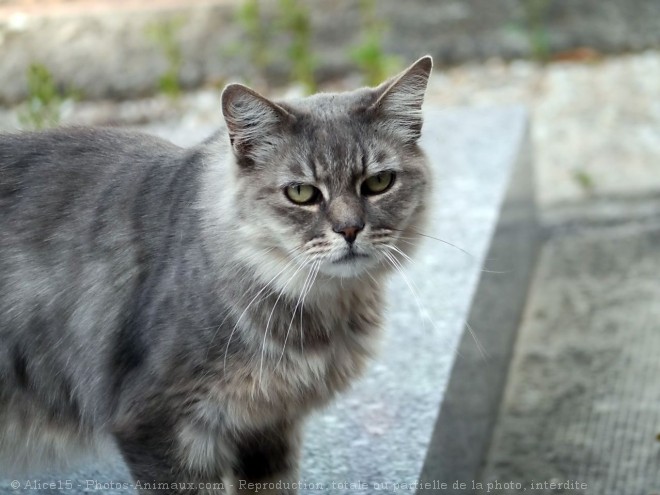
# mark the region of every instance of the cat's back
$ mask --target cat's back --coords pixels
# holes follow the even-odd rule
[[[109,178],[116,182],[133,183],[146,173],[149,167],[158,164],[164,167],[176,160],[183,150],[170,143],[151,136],[119,130],[71,127],[37,132],[28,132],[0,135],[0,205],[5,212],[20,202],[23,208],[48,198],[52,200],[56,196],[60,198],[78,199],[103,186]]]
[[[170,143],[151,136],[122,130],[71,127],[45,131],[0,135],[0,224],[5,242],[30,241],[40,242],[68,231],[91,227],[90,222],[107,220],[135,202],[142,188],[156,189],[172,175],[186,151]]]
[[[17,160],[24,166],[37,166],[49,163],[54,164],[54,159],[61,157],[76,159],[76,155],[82,158],[89,158],[91,154],[98,159],[109,158],[113,162],[122,157],[144,159],[154,155],[172,153],[183,149],[170,142],[151,135],[127,129],[95,127],[81,127],[73,126],[37,131],[28,131],[8,133],[0,133],[0,169],[9,166]],[[58,166],[67,167],[64,162]]]

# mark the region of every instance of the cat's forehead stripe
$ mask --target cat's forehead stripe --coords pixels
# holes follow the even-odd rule
[[[381,164],[385,162],[388,158],[388,153],[383,149],[378,149],[375,154],[374,161],[377,163]]]
[[[304,171],[300,163],[295,161],[291,163],[289,163],[289,171],[292,175],[297,176],[302,176],[304,175]]]

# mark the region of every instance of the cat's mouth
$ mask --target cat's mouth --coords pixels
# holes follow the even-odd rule
[[[331,262],[335,264],[347,263],[351,263],[359,259],[364,259],[370,257],[366,254],[357,252],[351,249],[346,253],[340,257]]]

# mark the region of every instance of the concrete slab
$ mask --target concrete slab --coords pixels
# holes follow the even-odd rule
[[[477,479],[484,463],[499,408],[521,315],[527,298],[527,290],[534,267],[540,238],[536,223],[532,170],[529,164],[531,150],[523,148],[513,169],[505,198],[467,319],[468,330],[463,333],[449,383],[443,398],[439,415],[422,474],[422,481],[447,484],[442,493],[466,494],[473,481]]]
[[[482,110],[428,111],[422,142],[434,166],[436,192],[429,226],[419,240],[420,252],[400,276],[394,277],[389,287],[390,307],[382,351],[365,378],[331,407],[310,420],[306,433],[304,459],[301,481],[306,484],[300,493],[349,494],[382,491],[415,493],[432,437],[439,409],[453,369],[464,359],[474,360],[472,356],[457,356],[456,352],[465,334],[466,322],[475,300],[494,301],[477,295],[484,268],[504,271],[498,275],[502,288],[515,286],[516,301],[523,297],[532,249],[512,250],[513,257],[488,260],[489,253],[503,253],[502,249],[494,250],[493,240],[509,237],[518,247],[531,246],[528,230],[534,219],[527,149],[527,121],[525,112],[519,108]],[[42,490],[41,493],[86,493],[97,491],[84,480],[121,483],[130,482],[125,469],[116,456],[95,461],[83,470],[66,473],[36,474],[37,479],[72,480],[74,490]],[[181,144],[194,142],[212,130],[204,128],[191,129],[164,126],[157,129],[159,133]],[[485,327],[473,320],[481,340],[496,341],[503,330],[506,342],[510,342],[514,325]],[[501,381],[508,345],[502,345],[487,361],[498,363],[491,374]],[[468,410],[488,417],[500,396],[495,392],[487,399]],[[488,441],[489,425],[482,424],[474,444],[477,450]],[[433,482],[435,460],[429,459],[426,471],[428,481]],[[8,480],[0,483],[0,493],[13,493]],[[132,493],[130,489],[102,489],[107,494]],[[511,291],[499,293],[499,303],[506,305]],[[512,286],[507,279],[517,280]]]
[[[634,202],[610,201],[594,205],[586,209],[574,206],[572,218],[567,210],[555,219],[562,222],[552,227],[552,235],[543,248],[511,369],[509,382],[483,477],[484,486],[495,481],[518,483],[529,490],[539,482],[534,494],[632,495],[660,493],[660,445],[657,436],[660,431],[660,287],[657,282],[660,263],[660,200],[656,197]],[[496,491],[501,495],[520,494],[520,489]],[[574,218],[577,210],[583,220]]]

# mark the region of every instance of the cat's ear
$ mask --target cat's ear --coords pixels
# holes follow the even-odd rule
[[[273,148],[280,130],[295,119],[288,111],[247,87],[240,84],[229,84],[222,93],[222,109],[233,150],[238,156],[258,161],[260,155],[265,155]]]
[[[418,140],[421,134],[422,122],[422,106],[429,77],[433,66],[432,57],[427,55],[421,58],[397,76],[385,82],[375,89],[377,99],[369,109],[375,117],[378,125],[382,126],[387,131],[401,137],[405,142],[412,143]]]

